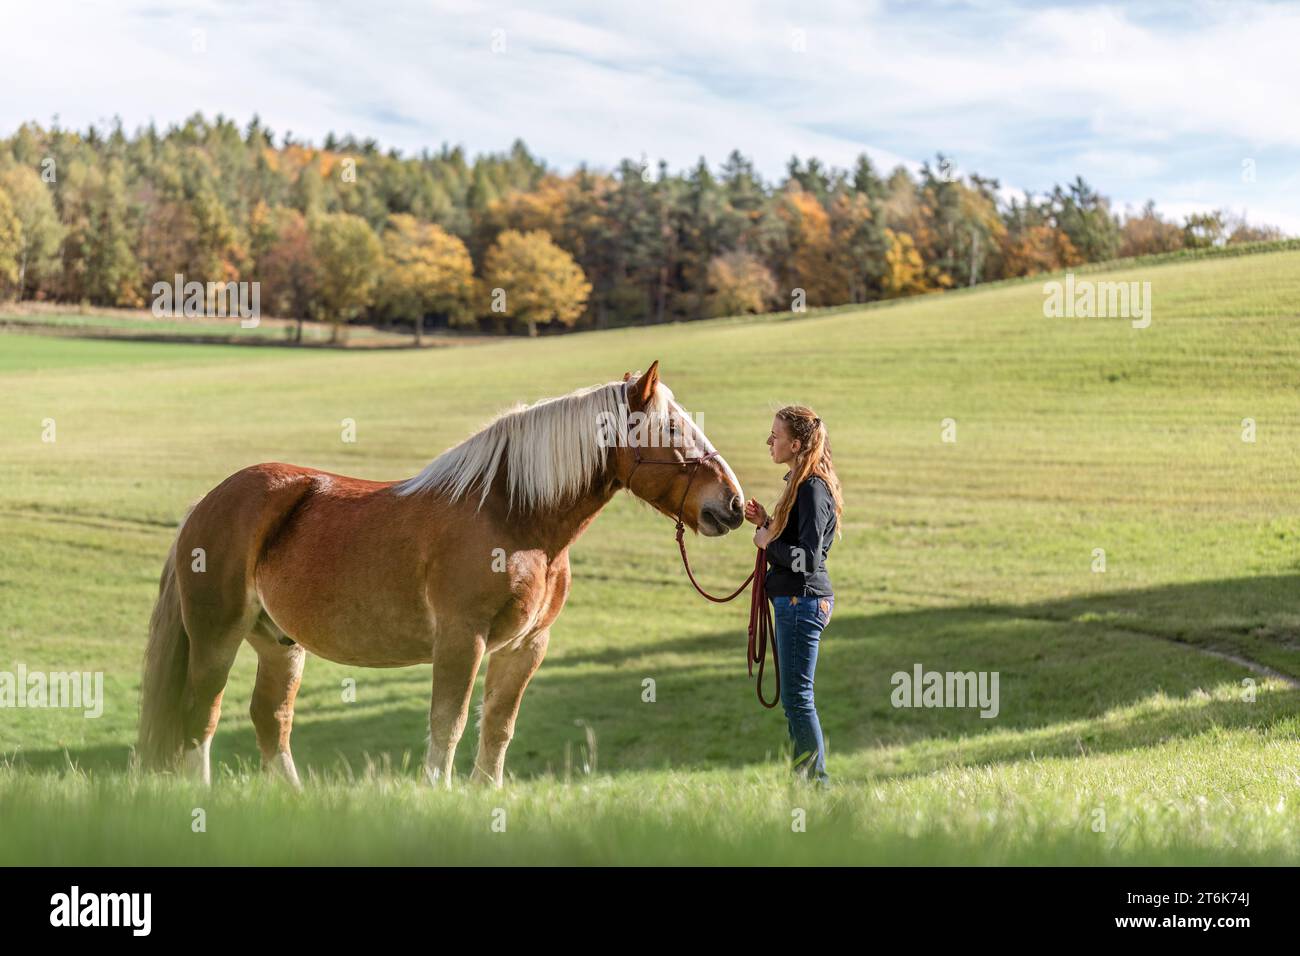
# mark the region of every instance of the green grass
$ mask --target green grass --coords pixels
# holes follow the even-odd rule
[[[1293,387],[1300,372],[1300,251],[1261,255],[1141,265],[1094,277],[1150,280],[1154,299],[1152,326],[1137,331],[1124,319],[1044,319],[1038,282],[852,312],[623,330],[423,352],[306,352],[0,336],[0,669],[103,670],[107,702],[98,720],[59,710],[0,710],[0,862],[499,862],[1300,863],[1300,693],[1206,650],[1224,653],[1300,677],[1300,519],[1293,508],[1300,442]],[[257,755],[247,711],[255,660],[246,650],[236,664],[213,754],[223,767],[211,792],[124,772],[134,729],[139,657],[161,562],[183,509],[232,471],[259,460],[286,460],[372,478],[406,477],[503,406],[618,377],[657,358],[668,383],[732,464],[749,494],[771,503],[782,483],[763,446],[775,408],[790,401],[811,404],[829,425],[848,510],[830,564],[838,599],[818,664],[817,695],[837,789],[825,795],[792,788],[783,779],[784,716],[759,707],[744,668],[744,609],[706,605],[684,581],[668,520],[622,495],[574,548],[574,590],[522,709],[502,792],[427,792],[416,784],[427,719],[428,671],[354,669],[311,658],[299,702],[293,748],[308,791],[296,798],[249,774]],[[999,671],[1001,713],[891,707],[889,675],[920,662],[928,670]],[[697,576],[716,589],[743,578],[753,557],[748,534],[690,542]],[[463,782],[476,746],[473,718],[456,758]],[[356,419],[358,443],[340,441],[340,419]],[[207,833],[191,833],[192,808],[207,810]],[[807,810],[806,833],[790,831],[795,808]],[[43,419],[56,420],[57,442],[41,442]],[[344,703],[341,682],[356,678],[358,701]],[[957,442],[940,440],[945,418],[957,421]],[[1256,421],[1256,442],[1242,442],[1242,418]],[[655,679],[657,702],[641,702],[644,679]],[[491,830],[494,809],[506,809],[506,832]],[[1105,549],[1106,572],[1092,572],[1095,548]]]

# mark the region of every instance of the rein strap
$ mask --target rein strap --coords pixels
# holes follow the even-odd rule
[[[756,691],[760,703],[767,708],[774,708],[780,699],[780,680],[778,655],[775,651],[771,610],[765,592],[766,554],[764,547],[757,549],[754,569],[741,585],[726,597],[714,596],[703,589],[696,579],[690,565],[684,541],[685,525],[678,518],[676,536],[684,568],[691,583],[699,594],[713,603],[726,603],[735,599],[752,583],[748,636],[747,663],[749,676],[754,676],[754,663],[758,664]],[[774,698],[769,702],[763,695],[763,671],[769,643],[773,650],[772,659],[775,681]]]

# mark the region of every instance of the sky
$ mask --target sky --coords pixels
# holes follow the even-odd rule
[[[329,0],[0,0],[0,136],[27,120],[82,129],[120,117],[127,128],[178,123],[196,111],[246,122],[256,113],[271,130],[320,143],[328,131],[366,136],[407,153],[458,143],[471,154],[506,150],[517,137],[558,172],[584,163],[608,170],[627,157],[684,170],[703,157],[716,168],[734,148],[749,156],[769,181],[781,176],[792,154],[848,168],[863,151],[884,170],[948,156],[958,177],[973,172],[998,179],[1007,194],[1045,191],[1080,174],[1122,210],[1153,199],[1168,216],[1221,207],[1300,236],[1300,4],[1195,0],[1118,5],[970,0],[807,2],[635,0],[622,3],[496,3]]]

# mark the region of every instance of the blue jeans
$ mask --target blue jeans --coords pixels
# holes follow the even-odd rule
[[[780,678],[780,695],[793,745],[793,763],[795,771],[806,777],[810,773],[820,784],[830,781],[825,769],[823,734],[815,706],[813,687],[820,637],[830,620],[835,597],[799,597],[773,596],[775,640]]]

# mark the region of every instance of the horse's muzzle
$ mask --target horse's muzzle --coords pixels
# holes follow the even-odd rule
[[[712,503],[702,506],[700,516],[700,532],[707,536],[721,536],[740,527],[744,519],[743,503],[739,495],[732,497],[725,506]]]

